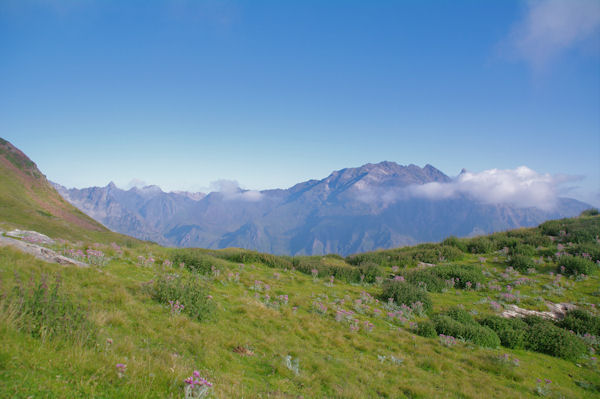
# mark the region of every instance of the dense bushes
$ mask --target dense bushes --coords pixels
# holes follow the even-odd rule
[[[540,231],[544,234],[558,237],[560,241],[565,242],[581,243],[588,242],[594,242],[596,237],[600,235],[600,217],[597,216],[579,218],[554,220],[546,222],[539,226]]]
[[[517,254],[510,257],[507,262],[509,266],[511,266],[515,269],[523,273],[527,271],[527,270],[536,266],[531,257],[529,256]]]
[[[495,250],[495,247],[490,239],[486,237],[476,237],[467,242],[467,248],[468,252],[472,253],[483,254],[489,253]]]
[[[462,323],[454,319],[447,315],[440,314],[433,317],[432,319],[437,333],[452,336],[456,338],[461,338],[465,340],[481,346],[494,348],[500,345],[500,340],[494,331],[486,327],[479,325],[476,323],[472,324]]]
[[[206,274],[210,272],[212,267],[215,263],[215,259],[209,255],[203,254],[196,250],[190,249],[178,249],[173,251],[171,258],[173,264],[177,265],[184,263],[189,270],[197,272],[202,274]]]
[[[280,256],[248,250],[232,249],[216,251],[211,255],[233,262],[247,264],[254,263],[261,263],[269,267],[276,268],[292,268],[292,262],[288,257]]]
[[[432,292],[441,292],[446,286],[446,282],[436,275],[433,270],[435,268],[428,268],[426,269],[416,269],[405,272],[403,275],[407,282],[417,286],[421,287],[426,290]]]
[[[190,276],[185,278],[177,275],[169,274],[164,274],[156,278],[150,292],[152,297],[158,302],[166,305],[173,301],[179,301],[180,304],[184,305],[183,312],[187,314],[192,318],[201,321],[207,319],[213,311],[214,305],[210,299],[207,291],[196,277]]]
[[[391,297],[398,304],[404,304],[410,307],[413,303],[422,302],[424,311],[429,311],[432,306],[431,300],[426,290],[406,282],[389,280],[384,283],[383,288],[382,299],[386,300]]]
[[[428,338],[434,338],[438,336],[437,332],[436,331],[435,326],[431,320],[423,320],[418,323],[416,329],[416,333],[421,336]]]
[[[525,334],[525,347],[527,349],[570,360],[575,360],[586,353],[587,348],[583,341],[575,335],[563,329],[556,326],[552,323],[538,318],[526,318],[524,320],[529,324]]]
[[[588,275],[593,273],[597,268],[594,262],[577,256],[563,255],[558,258],[557,263],[558,264],[557,271],[558,273],[562,273],[567,275],[580,274],[584,274]],[[564,266],[564,272],[562,269]]]
[[[355,266],[350,266],[339,261],[339,259],[331,258],[331,261],[325,257],[297,257],[293,259],[293,265],[298,271],[311,275],[313,270],[317,270],[318,276],[323,277],[333,276],[337,279],[346,281],[352,283],[357,283],[362,281],[366,283],[374,283],[378,277],[384,275],[378,265],[372,262],[367,261]]]
[[[600,336],[600,317],[591,314],[583,310],[575,309],[568,312],[567,313],[564,318],[557,323],[558,326],[568,330],[574,331],[575,333],[583,335],[587,333],[596,336]]]
[[[443,247],[444,246],[449,247],[453,247],[457,249],[462,252],[467,252],[467,244],[465,239],[459,239],[455,236],[451,236],[447,238],[442,242]]]
[[[406,271],[403,275],[407,281],[415,285],[421,286],[431,292],[441,292],[447,286],[446,282],[452,279],[456,288],[466,288],[469,282],[472,286],[483,281],[483,275],[480,269],[471,265],[443,265],[421,269],[417,269]]]
[[[479,324],[475,320],[471,314],[464,309],[456,307],[454,307],[443,313],[445,315],[463,324],[475,325]]]
[[[432,264],[444,261],[456,261],[462,259],[464,255],[463,251],[457,247],[452,245],[426,243],[415,246],[389,250],[385,250],[353,255],[346,258],[348,264],[357,265],[367,262],[372,262],[382,266],[416,266],[419,262],[432,263]]]
[[[496,332],[496,333],[500,339],[502,346],[510,348],[523,348],[525,344],[524,342],[527,325],[522,320],[515,318],[509,319],[500,317],[500,316],[491,315],[485,317],[479,321],[480,324],[489,328]]]
[[[442,265],[431,269],[435,274],[435,275],[444,280],[449,280],[453,278],[456,281],[455,286],[459,288],[465,288],[469,281],[473,286],[477,283],[482,283],[484,279],[481,269],[472,265]]]
[[[583,243],[567,248],[568,253],[579,256],[586,257],[590,258],[594,263],[600,260],[600,245],[596,243]]]

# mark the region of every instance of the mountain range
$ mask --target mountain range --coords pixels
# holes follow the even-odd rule
[[[333,253],[342,255],[440,240],[451,235],[470,236],[521,227],[534,226],[548,219],[573,216],[590,206],[574,199],[559,198],[554,209],[525,208],[514,205],[486,203],[464,194],[436,199],[411,195],[411,189],[431,183],[450,183],[452,179],[431,165],[421,167],[414,165],[403,166],[393,162],[384,162],[334,171],[324,179],[302,182],[288,189],[253,191],[232,187],[212,193],[164,192],[158,186],[135,187],[125,191],[112,183],[104,187],[74,188],[69,189],[54,183],[59,193],[77,208],[114,231],[169,246],[213,248],[239,247],[277,254],[298,255],[315,255]]]

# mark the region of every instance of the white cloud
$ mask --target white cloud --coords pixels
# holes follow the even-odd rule
[[[510,35],[508,44],[512,51],[516,53],[517,57],[525,60],[535,69],[541,69],[550,61],[574,46],[598,33],[600,29],[600,1],[596,0],[530,0],[527,4],[527,12],[523,19],[514,26]]]
[[[128,190],[135,187],[140,188],[141,188],[145,187],[149,185],[148,183],[142,180],[137,178],[133,178],[128,184],[127,182],[126,189]]]
[[[497,169],[486,170],[478,173],[464,172],[450,183],[429,183],[422,185],[414,185],[406,188],[412,196],[433,199],[439,199],[450,198],[464,195],[485,203],[496,204],[504,203],[522,207],[535,207],[546,210],[550,210],[555,207],[559,195],[562,191],[562,185],[579,179],[579,177],[560,175],[541,174],[525,166],[521,166],[517,168],[505,170]]]
[[[558,197],[573,189],[566,185],[582,178],[576,176],[541,174],[525,166],[521,166],[514,169],[492,169],[476,173],[465,171],[448,183],[433,182],[424,184],[415,184],[403,187],[380,187],[367,184],[356,184],[353,188],[353,195],[360,201],[367,203],[386,207],[392,203],[413,198],[424,198],[434,200],[457,198],[464,196],[483,203],[494,204],[508,204],[518,207],[535,207],[545,210],[551,210],[556,206]]]
[[[263,195],[260,191],[252,190],[245,190],[241,189],[237,181],[233,180],[219,179],[221,180],[214,181],[210,183],[210,190],[213,192],[218,192],[222,195],[224,200],[239,200],[251,202],[255,202],[261,200]]]

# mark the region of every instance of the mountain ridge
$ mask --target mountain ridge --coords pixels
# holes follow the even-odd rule
[[[556,211],[544,211],[533,207],[521,208],[506,204],[486,204],[463,195],[445,199],[416,198],[408,194],[407,189],[429,183],[451,183],[453,179],[430,164],[420,167],[414,164],[402,165],[389,161],[335,170],[321,180],[314,179],[298,183],[286,189],[254,191],[238,189],[220,192],[196,193],[199,198],[191,199],[189,193],[165,192],[155,185],[123,190],[112,184],[102,188],[67,189],[59,185],[54,185],[65,198],[112,229],[143,239],[153,240],[163,245],[218,249],[232,246],[277,254],[296,255],[310,255],[336,253],[341,255],[440,240],[450,235],[462,236],[536,225],[548,219],[575,215],[590,206],[572,199],[559,198]]]

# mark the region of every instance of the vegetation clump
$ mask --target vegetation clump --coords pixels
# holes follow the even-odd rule
[[[15,316],[13,322],[18,329],[43,340],[63,338],[72,343],[90,346],[96,341],[96,327],[87,317],[86,312],[71,299],[69,295],[63,292],[61,276],[57,274],[53,283],[49,286],[48,275],[42,274],[37,284],[32,277],[29,287],[25,287],[17,275],[12,294],[1,301],[5,311],[12,312]]]
[[[463,339],[465,340],[481,346],[494,348],[500,346],[500,340],[494,331],[487,327],[481,326],[477,324],[463,323],[454,319],[448,315],[438,314],[432,318],[437,333]]]
[[[386,300],[391,297],[397,304],[402,304],[409,306],[418,302],[422,304],[424,310],[429,311],[432,307],[431,298],[425,289],[416,286],[409,283],[400,281],[389,280],[384,283],[383,290],[382,299]]]
[[[154,299],[162,304],[172,306],[175,301],[184,306],[180,309],[193,319],[200,321],[208,319],[211,315],[214,309],[214,305],[211,297],[206,289],[200,284],[199,279],[193,276],[185,278],[175,274],[162,274],[155,279],[151,289],[151,294]]]
[[[598,267],[591,260],[583,258],[583,257],[567,255],[563,255],[558,258],[557,263],[558,264],[557,271],[559,273],[569,275],[583,274],[588,275],[592,273]]]
[[[489,328],[496,332],[496,333],[500,339],[502,346],[513,349],[524,348],[525,342],[525,331],[528,325],[520,319],[516,318],[505,318],[494,315],[490,315],[479,320],[480,324]]]
[[[534,317],[526,317],[524,320],[528,325],[525,336],[525,347],[530,350],[569,360],[576,360],[587,352],[586,344],[577,336],[555,325],[549,321]]]
[[[507,264],[522,273],[526,272],[530,269],[536,266],[531,257],[527,255],[516,254],[512,256],[508,259]]]

